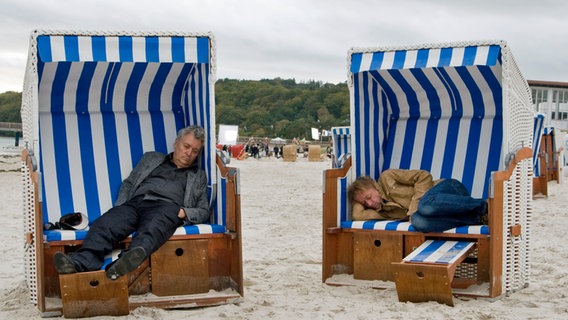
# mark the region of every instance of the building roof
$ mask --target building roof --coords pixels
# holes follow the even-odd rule
[[[541,87],[564,88],[568,89],[568,82],[559,82],[551,81],[531,80],[527,80],[528,83],[530,87]]]

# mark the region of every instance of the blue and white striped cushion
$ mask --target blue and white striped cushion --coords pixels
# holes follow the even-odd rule
[[[225,233],[226,229],[224,225],[208,224],[196,224],[198,225],[193,225],[178,227],[174,234],[175,235],[185,235],[206,234],[210,234]],[[44,232],[44,237],[45,241],[49,242],[53,241],[72,240],[84,240],[87,234],[88,230],[49,230]]]
[[[341,228],[346,228],[366,230],[374,230],[397,231],[407,231],[418,232],[411,224],[410,222],[406,222],[385,220],[370,220],[366,221],[341,221]],[[444,231],[444,233],[457,234],[474,234],[489,235],[489,228],[485,225],[476,225],[474,226],[462,226]]]
[[[226,230],[225,226],[221,225],[213,224],[197,224],[195,225],[191,225],[180,227],[175,231],[174,235],[184,235],[203,234],[207,234],[224,233]]]
[[[349,228],[367,230],[376,230],[399,231],[416,231],[416,229],[408,222],[395,221],[385,220],[368,220],[366,221],[343,221],[341,224],[342,228]]]
[[[105,270],[108,265],[114,261],[118,259],[118,257],[122,250],[116,249],[111,252],[111,253],[104,257],[104,261],[102,266],[101,266],[100,270]]]

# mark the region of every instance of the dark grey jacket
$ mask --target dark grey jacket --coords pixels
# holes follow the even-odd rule
[[[196,168],[195,170],[189,170],[187,176],[187,181],[184,198],[184,209],[186,216],[184,223],[186,225],[203,223],[208,222],[210,217],[209,204],[207,194],[207,178],[204,171]],[[128,177],[123,181],[119,191],[118,197],[115,203],[115,206],[121,205],[132,198],[139,186],[149,174],[165,160],[166,155],[158,152],[146,152]]]

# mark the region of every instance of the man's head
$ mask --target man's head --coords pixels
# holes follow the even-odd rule
[[[368,176],[359,177],[349,186],[347,191],[350,202],[356,202],[362,204],[366,208],[377,210],[380,210],[382,207],[382,198],[379,192],[379,186],[377,182],[372,178]]]
[[[183,168],[188,167],[194,163],[200,153],[205,141],[205,130],[199,126],[194,125],[181,129],[179,132],[174,143],[173,162],[179,168]]]

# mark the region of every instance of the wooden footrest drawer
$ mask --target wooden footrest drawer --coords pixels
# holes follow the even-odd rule
[[[117,280],[111,280],[106,277],[105,271],[102,270],[98,271],[60,275],[60,282],[62,302],[62,312],[65,318],[77,318],[99,316],[119,316],[129,314],[129,306],[128,281],[126,276],[118,278]]]
[[[459,241],[428,240],[420,246],[406,257],[399,263],[392,263],[395,270],[395,280],[399,301],[423,302],[430,301],[437,301],[448,305],[453,306],[452,283],[456,268],[475,247],[475,242]]]

